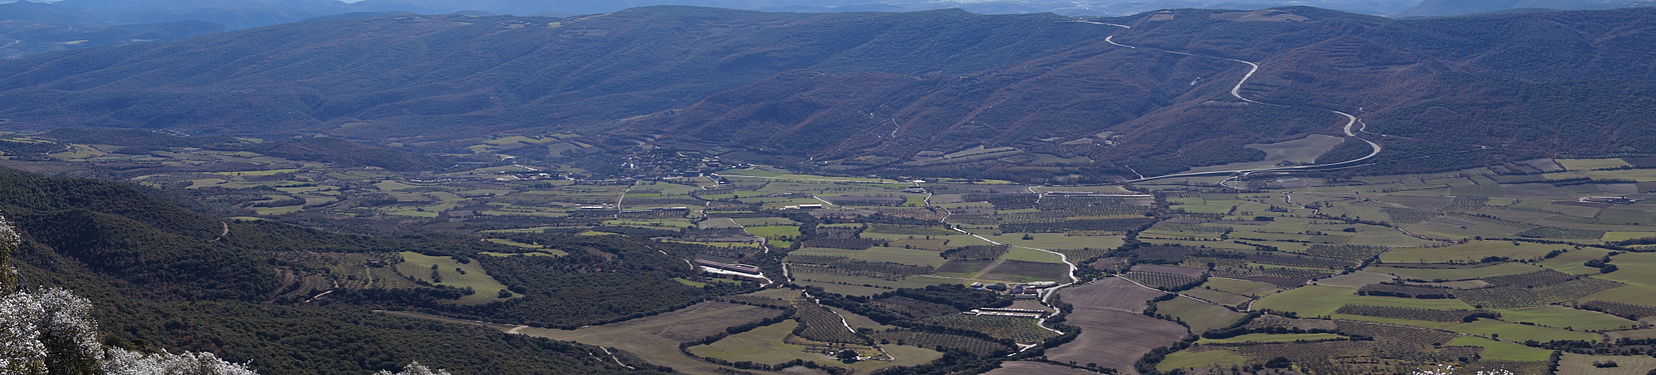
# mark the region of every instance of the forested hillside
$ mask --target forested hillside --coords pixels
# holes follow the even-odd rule
[[[249,30],[171,43],[78,51],[0,63],[0,116],[19,129],[44,129],[67,123],[128,128],[169,129],[197,135],[280,136],[321,132],[370,144],[456,150],[485,135],[575,131],[611,149],[643,142],[795,167],[839,171],[896,171],[1039,180],[1077,174],[1095,180],[1171,173],[1195,167],[1267,160],[1266,147],[1316,134],[1341,135],[1343,119],[1323,109],[1354,113],[1366,133],[1391,149],[1379,160],[1440,169],[1568,153],[1594,157],[1650,148],[1650,76],[1656,12],[1649,9],[1536,13],[1419,20],[1395,20],[1303,7],[1248,12],[1181,10],[1083,22],[1052,15],[976,15],[964,12],[784,14],[682,7],[655,7],[573,18],[418,16],[322,21]],[[1248,103],[1228,94],[1250,70],[1242,59],[1261,66],[1236,93],[1274,105]]]
[[[653,373],[652,369],[630,370],[591,355],[597,348],[506,334],[491,328],[408,319],[372,313],[369,308],[456,310],[459,306],[438,302],[463,293],[452,288],[410,285],[404,289],[341,290],[335,298],[270,299],[295,287],[290,275],[306,266],[291,260],[294,252],[370,254],[401,251],[423,251],[435,254],[472,254],[487,247],[472,239],[433,235],[395,239],[330,233],[265,222],[225,222],[179,207],[132,186],[109,182],[41,177],[11,170],[0,170],[0,211],[16,222],[23,241],[16,251],[0,252],[0,262],[18,268],[24,288],[60,287],[90,299],[100,329],[99,340],[117,347],[142,351],[205,351],[269,374],[339,374],[394,370],[415,361],[462,373],[480,374],[611,373]],[[595,300],[555,302],[527,296],[518,311],[555,312],[571,324],[613,320],[615,311],[568,310],[573,306],[602,309],[614,303]],[[631,311],[650,311],[685,302],[625,292],[670,292],[686,300],[697,298],[700,290],[678,290],[664,285],[641,289],[634,284],[606,286],[586,284],[590,290],[608,290],[625,299]],[[625,244],[595,239],[590,258],[531,263],[529,272],[543,275],[545,267],[582,263],[602,268],[604,251],[629,251]],[[506,278],[507,284],[534,292],[557,284]],[[10,288],[12,272],[1,272],[0,287]],[[490,271],[512,276],[512,270],[490,266]],[[628,273],[622,269],[577,274]],[[628,280],[658,280],[637,273]],[[480,317],[496,316],[487,310],[479,310]]]

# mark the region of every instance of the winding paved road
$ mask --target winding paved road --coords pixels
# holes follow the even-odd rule
[[[1128,180],[1122,183],[1133,183],[1172,178],[1216,176],[1245,176],[1255,173],[1301,171],[1346,167],[1372,159],[1384,149],[1381,145],[1358,134],[1367,133],[1366,128],[1367,124],[1354,115],[1336,110],[1326,110],[1346,118],[1347,122],[1342,129],[1346,137],[1360,140],[1371,146],[1371,152],[1364,156],[1350,160],[1332,163],[1295,166],[1238,169],[1179,173]],[[1155,49],[1146,47],[1142,49],[1152,50],[1171,54],[1229,61],[1247,65],[1251,68],[1230,91],[1231,96],[1247,103],[1279,107],[1294,108],[1294,106],[1265,102],[1248,98],[1241,94],[1241,90],[1262,68],[1257,62],[1221,57],[1197,54],[1191,52]],[[1117,42],[1113,33],[1105,38],[1105,42],[1120,47],[1132,49],[1141,49],[1140,47]],[[1131,26],[1091,21],[1079,20],[1075,22],[1131,29]]]

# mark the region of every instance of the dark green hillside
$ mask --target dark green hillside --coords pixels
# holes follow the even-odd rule
[[[17,224],[26,242],[14,253],[0,254],[21,272],[23,286],[62,286],[93,300],[107,343],[146,350],[209,351],[236,362],[253,361],[253,367],[266,373],[297,374],[366,373],[415,361],[464,373],[514,374],[651,372],[626,370],[600,358],[596,348],[503,334],[494,329],[434,323],[373,313],[369,309],[418,310],[518,324],[580,325],[663,311],[711,297],[750,289],[739,285],[695,289],[671,280],[688,275],[684,260],[655,251],[685,256],[697,250],[689,245],[653,245],[650,241],[618,236],[588,239],[549,237],[540,240],[568,242],[571,255],[563,258],[483,256],[480,251],[514,251],[467,236],[444,234],[380,237],[325,232],[266,221],[226,222],[173,205],[133,186],[113,182],[43,177],[11,170],[0,170],[0,211]],[[391,259],[403,251],[448,255],[478,263],[507,286],[526,295],[507,304],[457,305],[448,300],[466,293],[460,289],[405,282],[403,287],[362,287],[353,276],[332,274],[324,265],[355,259]]]
[[[73,210],[81,210],[112,215],[140,222],[173,235],[200,240],[211,240],[221,231],[221,225],[219,220],[186,209],[157,198],[131,185],[113,182],[83,179],[46,178],[11,169],[0,169],[0,208],[14,216]]]

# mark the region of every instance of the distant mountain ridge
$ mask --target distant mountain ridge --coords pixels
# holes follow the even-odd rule
[[[1404,21],[1310,8],[1291,8],[1254,12],[1184,10],[1098,20],[1134,26],[1131,30],[1051,15],[978,15],[962,12],[786,14],[685,7],[654,7],[576,18],[418,16],[340,20],[235,32],[170,43],[78,51],[0,63],[0,116],[25,129],[67,124],[175,130],[199,134],[282,135],[325,133],[370,142],[443,147],[444,142],[502,132],[579,131],[621,145],[639,141],[729,153],[733,156],[806,168],[997,174],[1045,179],[1083,172],[1088,178],[1173,172],[1199,166],[1261,160],[1264,154],[1246,145],[1292,140],[1312,134],[1340,135],[1343,120],[1329,112],[1242,104],[1228,94],[1247,68],[1241,63],[1120,47],[1104,40],[1111,35],[1119,43],[1255,61],[1263,68],[1240,92],[1252,98],[1346,111],[1360,116],[1391,150],[1380,161],[1399,170],[1457,167],[1563,153],[1598,154],[1656,149],[1655,96],[1625,94],[1656,91],[1656,10],[1560,12]],[[983,158],[938,159],[975,148],[996,149]]]
[[[1397,15],[1403,17],[1447,16],[1489,13],[1525,9],[1576,10],[1596,10],[1656,6],[1656,1],[1650,0],[1424,0]]]
[[[607,13],[640,6],[682,5],[779,12],[907,12],[955,8],[981,14],[1018,14],[1051,13],[1069,16],[1119,16],[1173,8],[1254,10],[1287,5],[1320,7],[1362,14],[1414,17],[1488,13],[1526,8],[1579,9],[1603,9],[1656,4],[1656,0],[1270,0],[844,0],[386,0],[367,0],[351,3],[334,0],[67,0],[51,2],[24,2],[0,3],[0,58],[13,58],[45,52],[89,47],[176,40],[224,30],[236,30],[309,20],[374,17],[396,14],[504,14],[526,16],[568,16]]]
[[[135,43],[179,40],[193,36],[225,31],[224,27],[213,23],[198,21],[177,21],[150,23],[113,24],[52,4],[21,2],[0,5],[0,60],[41,53],[90,47],[123,45]]]

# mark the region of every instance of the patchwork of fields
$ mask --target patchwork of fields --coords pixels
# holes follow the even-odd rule
[[[49,155],[53,160],[6,163],[48,171],[123,164],[121,178],[199,198],[242,224],[265,220],[349,224],[366,231],[435,230],[469,235],[488,250],[464,254],[394,249],[374,254],[299,252],[284,257],[295,265],[279,272],[292,285],[280,298],[309,301],[335,290],[406,291],[424,287],[459,292],[442,304],[462,308],[501,308],[577,290],[538,291],[521,288],[535,268],[565,262],[630,260],[568,238],[642,238],[664,257],[648,267],[691,271],[662,277],[657,285],[703,292],[668,311],[575,329],[516,327],[511,332],[607,347],[619,362],[660,365],[692,373],[832,370],[851,374],[927,364],[989,370],[999,374],[1088,372],[1155,373],[1237,369],[1384,374],[1450,368],[1454,374],[1497,369],[1517,373],[1642,373],[1656,366],[1656,327],[1656,167],[1647,158],[1542,160],[1452,173],[1346,178],[1255,176],[1218,186],[1223,177],[1160,180],[1127,186],[1031,186],[1002,182],[813,176],[767,167],[737,168],[690,176],[612,180],[583,179],[571,164],[548,168],[501,162],[419,174],[309,162],[255,153],[173,149],[143,150],[77,143]],[[590,147],[569,135],[491,138],[468,150],[493,157],[530,148],[575,152]],[[1257,145],[1283,160],[1306,159],[1274,145]],[[943,159],[1009,151],[985,148]]]

